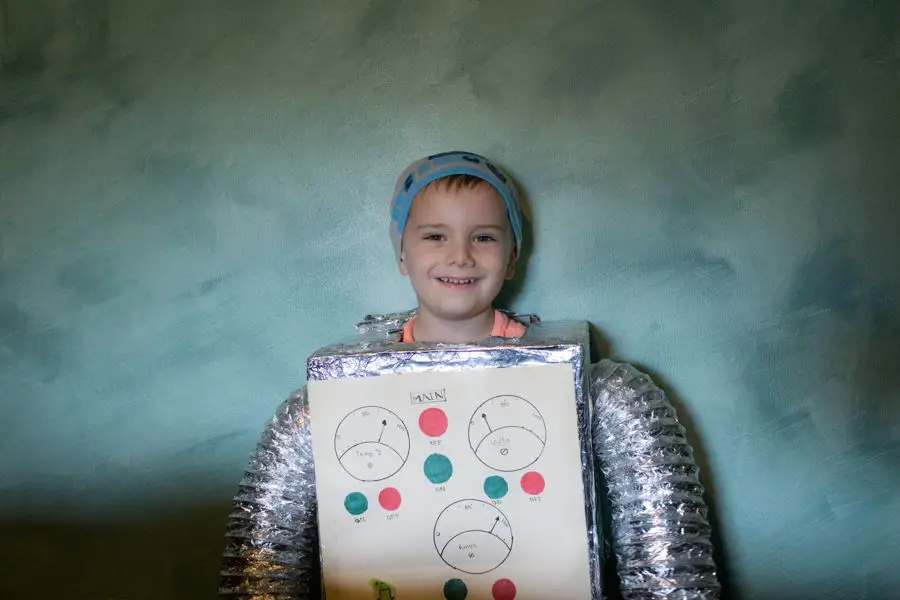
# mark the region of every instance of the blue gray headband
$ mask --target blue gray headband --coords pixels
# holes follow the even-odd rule
[[[516,256],[521,255],[521,246],[523,219],[514,185],[509,175],[485,158],[474,153],[459,151],[454,151],[432,155],[416,161],[406,168],[398,179],[394,193],[391,210],[391,238],[398,262],[400,258],[402,236],[406,225],[413,200],[420,191],[429,184],[441,178],[452,175],[467,174],[484,180],[497,189],[504,201],[516,245]]]

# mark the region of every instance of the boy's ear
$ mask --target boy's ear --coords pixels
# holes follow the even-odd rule
[[[399,270],[401,275],[406,276],[409,274],[408,269],[405,263],[405,252],[401,251],[399,262]]]
[[[509,262],[506,269],[505,278],[506,280],[510,280],[514,277],[515,273],[515,268],[516,264],[517,254],[514,248],[511,253]]]

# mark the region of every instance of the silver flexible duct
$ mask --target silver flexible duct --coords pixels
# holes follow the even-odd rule
[[[595,404],[593,438],[597,462],[605,477],[611,506],[612,536],[622,594],[625,600],[705,600],[718,598],[720,593],[710,536],[711,532],[696,463],[675,410],[664,393],[645,375],[629,365],[603,360],[591,367],[591,395]]]
[[[241,481],[228,522],[221,574],[220,596],[253,600],[314,600],[321,596],[315,489],[307,394],[305,385],[280,405],[262,437]]]
[[[612,509],[613,538],[624,597],[628,600],[704,600],[718,598],[719,591],[703,494],[692,452],[672,406],[651,380],[628,365],[602,361],[592,366],[591,389],[595,404],[594,427],[595,456],[607,479]],[[221,576],[220,596],[248,600],[315,600],[321,597],[315,487],[307,396],[305,386],[281,405],[266,430],[240,484],[229,519]]]

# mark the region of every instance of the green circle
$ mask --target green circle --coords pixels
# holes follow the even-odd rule
[[[491,499],[495,500],[503,498],[508,492],[508,485],[505,479],[499,476],[493,475],[486,478],[483,487],[485,494]]]
[[[467,586],[461,579],[450,579],[445,584],[443,589],[444,597],[448,600],[464,600],[467,596]]]
[[[344,502],[345,509],[352,515],[357,516],[366,512],[368,508],[368,502],[366,497],[362,493],[356,492],[346,495]]]
[[[453,468],[450,459],[443,455],[435,453],[427,457],[424,464],[424,472],[429,481],[435,484],[442,484],[449,480],[453,472]]]

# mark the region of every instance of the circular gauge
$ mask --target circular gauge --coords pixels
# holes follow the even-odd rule
[[[403,466],[408,458],[410,445],[409,435],[405,423],[394,413],[378,406],[365,406],[357,409],[348,414],[338,425],[334,439],[335,452],[341,465],[349,475],[360,481],[380,481],[397,473]]]
[[[510,395],[500,395],[487,400],[476,409],[470,420],[468,434],[470,445],[477,458],[485,465],[498,471],[509,472],[523,469],[533,464],[543,452],[546,441],[546,427],[543,417],[534,405],[521,397]]]
[[[452,503],[441,512],[436,521],[433,534],[435,547],[442,560],[450,567],[469,574],[482,574],[497,569],[508,557],[513,547],[513,535],[511,527],[505,515],[495,506],[481,500],[469,499]]]

